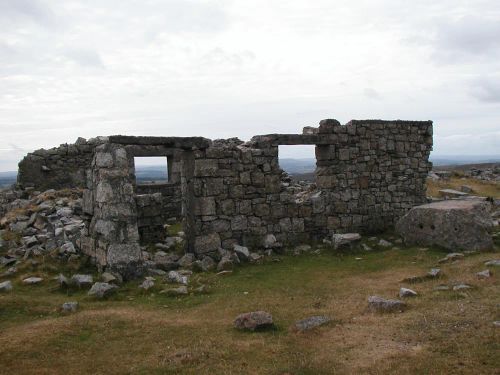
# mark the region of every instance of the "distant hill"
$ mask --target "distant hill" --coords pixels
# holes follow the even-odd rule
[[[6,172],[0,172],[0,188],[3,188],[8,187],[15,183],[17,178],[17,172],[12,171],[8,171]]]
[[[445,166],[458,165],[476,164],[491,163],[495,163],[500,162],[500,155],[441,155],[435,156],[431,155],[430,160],[436,166],[447,165]]]
[[[283,158],[284,159],[279,159],[279,163],[281,168],[287,172],[291,174],[301,174],[310,172],[314,172],[316,165],[316,160],[312,158],[305,159],[301,159]]]

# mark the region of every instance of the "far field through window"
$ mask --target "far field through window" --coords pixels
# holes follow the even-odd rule
[[[279,163],[281,168],[291,176],[293,180],[298,181],[302,180],[305,181],[314,181],[315,179],[316,160],[315,153],[315,145],[279,145]]]
[[[163,184],[169,182],[168,163],[167,156],[161,156],[159,157],[134,157],[135,172],[136,180],[136,184],[140,185],[151,184]]]

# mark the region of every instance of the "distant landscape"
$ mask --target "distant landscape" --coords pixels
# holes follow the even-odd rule
[[[460,166],[468,168],[477,164],[494,163],[500,162],[500,155],[496,156],[492,155],[478,156],[447,155],[447,156],[430,157],[435,167],[443,167],[443,169],[449,169],[450,166]],[[297,179],[308,180],[312,179],[316,164],[315,158],[303,158],[299,159],[287,158],[283,158],[279,160],[281,168]],[[136,166],[136,177],[138,182],[144,183],[150,181],[167,181],[167,171],[165,166],[156,166]],[[0,188],[4,188],[9,186],[16,182],[17,171],[8,171],[6,172],[0,172]]]

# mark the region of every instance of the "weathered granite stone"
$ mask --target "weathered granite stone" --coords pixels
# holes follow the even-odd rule
[[[306,318],[295,322],[294,327],[297,331],[304,332],[329,323],[330,321],[331,323],[331,318],[330,318],[326,316],[311,316],[313,317]]]
[[[28,285],[32,285],[41,283],[43,280],[43,278],[37,277],[28,277],[30,278],[23,279],[23,283]]]
[[[78,274],[76,274],[72,276],[70,280],[70,284],[80,288],[89,286],[93,284],[93,279],[92,275]]]
[[[403,237],[406,244],[412,244],[422,246],[438,245],[451,250],[459,249],[468,250],[483,250],[491,248],[493,244],[491,235],[492,221],[485,202],[472,200],[449,200],[422,205],[412,208],[405,216],[400,219],[396,225],[396,231]]]
[[[399,312],[404,311],[407,307],[406,303],[402,301],[398,300],[394,300],[386,299],[376,296],[370,296],[368,299],[368,310],[374,312],[380,312],[384,313],[389,312]]]
[[[64,302],[61,307],[61,311],[65,313],[70,313],[75,312],[78,310],[78,306],[79,306],[78,302]]]
[[[273,321],[272,315],[270,313],[263,311],[256,311],[238,315],[234,321],[235,328],[242,330],[248,330],[253,331],[271,328],[274,326]]]
[[[112,284],[101,282],[95,282],[87,294],[90,296],[94,296],[100,298],[104,298],[114,293],[118,288],[117,286]]]
[[[8,281],[1,282],[0,285],[0,292],[8,292],[12,290],[13,289],[11,281],[7,280]]]
[[[332,238],[332,242],[335,249],[338,249],[342,248],[347,247],[351,248],[361,240],[361,235],[358,233],[347,233],[343,234],[333,234]]]
[[[401,287],[403,288],[400,288],[399,295],[400,298],[409,297],[413,297],[418,295],[417,292],[416,292],[411,289],[405,288]]]

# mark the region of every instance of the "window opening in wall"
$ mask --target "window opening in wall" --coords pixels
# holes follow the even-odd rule
[[[286,172],[293,182],[304,181],[311,182],[315,182],[316,159],[315,154],[315,145],[279,145],[279,162],[280,168]]]
[[[161,156],[159,157],[134,157],[136,184],[139,185],[160,184],[164,184],[170,181],[169,175],[168,162],[168,156]]]

